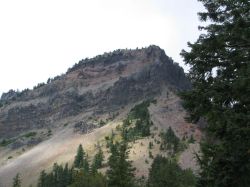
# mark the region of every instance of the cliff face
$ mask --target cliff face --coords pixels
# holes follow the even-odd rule
[[[98,56],[92,59],[86,59],[81,61],[72,68],[68,70],[66,74],[48,80],[47,84],[41,84],[32,90],[28,90],[18,93],[11,91],[2,95],[0,113],[0,140],[13,137],[30,130],[44,128],[52,128],[61,121],[78,116],[82,114],[97,115],[114,112],[127,105],[145,99],[154,97],[160,94],[162,89],[166,88],[175,91],[182,90],[190,88],[190,84],[186,78],[183,70],[166,55],[163,50],[156,46],[151,46],[147,48],[134,50],[118,50],[113,52]]]

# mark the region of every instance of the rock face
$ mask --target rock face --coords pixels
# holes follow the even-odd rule
[[[168,57],[163,50],[156,46],[150,46],[147,48],[132,50],[117,50],[113,52],[103,54],[91,59],[82,60],[71,68],[63,75],[48,80],[47,84],[40,84],[32,90],[26,90],[17,93],[13,91],[3,94],[0,103],[0,139],[9,138],[16,136],[21,133],[30,130],[42,128],[53,128],[57,121],[89,112],[94,115],[112,112],[114,112],[120,108],[143,99],[155,97],[160,94],[162,89],[167,87],[169,89],[178,91],[190,88],[190,84],[186,78],[182,68],[181,68]]]

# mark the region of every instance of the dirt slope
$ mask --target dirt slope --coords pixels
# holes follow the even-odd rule
[[[79,144],[82,144],[89,156],[89,160],[91,160],[95,152],[95,145],[99,142],[104,151],[106,159],[108,158],[108,153],[105,144],[104,137],[110,135],[112,130],[116,131],[116,126],[122,123],[122,119],[124,119],[129,110],[132,106],[123,109],[123,112],[114,120],[106,125],[87,134],[79,134],[78,132],[74,132],[74,128],[70,125],[64,128],[59,128],[51,138],[41,143],[20,155],[12,159],[0,168],[0,187],[7,187],[11,185],[12,179],[16,174],[17,172],[21,173],[22,181],[24,186],[28,186],[30,184],[36,184],[37,179],[41,170],[45,169],[49,170],[53,165],[54,161],[60,164],[72,163],[77,148]],[[161,154],[167,156],[167,154],[159,149],[160,145],[156,143],[156,140],[161,140],[159,134],[171,126],[179,137],[182,137],[184,134],[190,136],[192,133],[197,141],[201,136],[200,132],[194,125],[186,123],[183,118],[185,113],[181,107],[179,98],[169,91],[164,91],[157,99],[157,104],[151,104],[149,108],[152,120],[154,124],[151,130],[151,136],[146,138],[137,140],[136,142],[131,144],[132,147],[130,151],[130,158],[133,162],[133,165],[137,168],[136,172],[136,176],[147,176],[149,168],[153,160],[149,156],[149,150],[148,146],[150,141],[154,142],[154,146],[152,150],[150,150],[154,156]],[[193,151],[198,151],[198,147],[197,144],[190,144],[190,146],[180,155],[179,160],[180,165],[184,168],[190,168],[197,169],[195,161],[193,157]],[[13,151],[6,153],[5,157],[0,159],[2,162],[9,155],[13,154]],[[166,97],[166,92],[168,92],[168,97]],[[105,168],[101,170],[105,172]]]

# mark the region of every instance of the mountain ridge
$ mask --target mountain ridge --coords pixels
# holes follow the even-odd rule
[[[41,128],[51,125],[54,121],[62,118],[76,115],[88,109],[92,108],[95,113],[112,112],[129,103],[145,98],[153,97],[159,93],[161,88],[160,84],[168,84],[168,87],[178,90],[188,89],[190,87],[189,83],[185,77],[183,70],[166,55],[163,50],[156,46],[149,46],[148,48],[133,50],[118,50],[112,53],[107,53],[103,55],[95,57],[93,59],[81,61],[70,69],[63,75],[49,80],[47,84],[40,84],[32,90],[27,90],[16,94],[12,91],[8,94],[3,94],[1,100],[4,106],[1,107],[0,112],[0,137],[9,138],[27,130],[35,124],[37,128]],[[18,127],[16,131],[6,124]],[[19,126],[16,125],[18,120]],[[4,128],[7,130],[2,130]]]
[[[4,104],[0,108],[0,186],[11,186],[12,179],[17,173],[21,174],[23,186],[36,185],[39,175],[42,170],[50,171],[54,163],[63,164],[68,163],[72,165],[76,150],[81,143],[91,162],[96,151],[96,144],[100,145],[104,153],[104,167],[99,170],[104,174],[107,169],[107,161],[110,153],[107,147],[107,138],[114,132],[119,139],[121,126],[133,108],[145,102],[152,101],[147,107],[149,120],[146,124],[151,124],[146,130],[146,135],[132,141],[129,157],[136,169],[135,174],[137,178],[147,177],[149,168],[156,155],[168,156],[168,152],[162,149],[162,133],[166,132],[171,127],[178,138],[187,146],[182,152],[178,153],[179,164],[183,169],[192,168],[195,172],[198,168],[192,153],[199,150],[198,143],[202,135],[198,127],[185,121],[186,112],[181,105],[181,99],[176,95],[179,91],[190,89],[191,85],[182,69],[157,46],[151,46],[142,49],[118,51],[114,53],[108,53],[87,61],[81,61],[71,68],[64,74],[53,79],[49,79],[47,84],[40,84],[32,90],[26,90],[20,93],[12,92],[5,94],[0,101]],[[191,136],[194,142],[189,143]],[[154,143],[154,147],[148,147]],[[135,125],[135,120],[131,126]]]

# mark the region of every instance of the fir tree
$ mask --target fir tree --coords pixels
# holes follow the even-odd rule
[[[18,172],[17,174],[13,179],[13,185],[11,186],[16,187],[21,187],[21,182],[20,175]]]
[[[94,156],[93,162],[91,167],[92,173],[96,173],[98,171],[96,170],[102,167],[103,159],[104,161],[104,156],[101,148],[99,146],[97,154]]]
[[[46,187],[49,186],[45,183],[47,183],[47,175],[45,171],[43,170],[40,174],[40,176],[38,182],[38,187]]]
[[[107,182],[105,176],[99,173],[91,174],[85,172],[81,170],[79,171],[78,171],[74,174],[73,183],[68,187],[107,187]]]
[[[195,185],[195,177],[192,172],[191,170],[182,170],[178,164],[175,160],[170,160],[164,157],[158,155],[154,160],[149,171],[149,175],[148,184],[149,187],[194,187]]]
[[[75,157],[74,163],[74,167],[78,168],[82,168],[83,167],[83,163],[85,155],[85,153],[81,144],[80,144],[77,150],[77,153]]]
[[[49,173],[48,174],[43,170],[40,174],[40,176],[38,182],[38,187],[66,187],[72,183],[72,169],[68,169],[68,164],[64,165],[66,166],[64,167],[55,163],[53,166],[53,170]]]
[[[82,145],[80,144],[78,148],[76,156],[75,155],[74,166],[76,168],[83,169],[83,171],[88,173],[89,171],[88,155],[84,152]]]
[[[167,131],[161,134],[161,136],[162,140],[163,140],[160,148],[162,149],[160,150],[166,150],[170,151],[171,154],[174,155],[179,151],[180,151],[180,140],[175,134],[171,127],[169,127]]]
[[[188,43],[191,50],[190,52],[184,51],[181,53],[185,61],[190,67],[189,77],[192,84],[192,90],[181,94],[184,106],[188,111],[190,115],[189,120],[196,123],[200,118],[206,119],[207,124],[205,129],[207,138],[201,145],[202,156],[198,158],[201,169],[199,186],[214,187],[247,187],[250,183],[250,156],[249,152],[250,142],[250,69],[250,0],[199,0],[205,6],[206,11],[199,14],[201,21],[209,21],[208,25],[204,27],[199,28],[205,31],[194,44]]]
[[[62,183],[67,184],[71,184],[72,182],[72,169],[70,169],[68,168],[68,164],[67,162],[63,170],[63,180],[64,182]]]
[[[114,142],[110,147],[111,155],[110,155],[108,163],[110,168],[107,172],[108,180],[108,186],[113,187],[132,187],[134,184],[134,169],[131,164],[131,161],[128,161],[128,154],[129,154],[127,142],[123,141],[119,143],[117,141],[114,145]]]
[[[82,166],[83,170],[84,171],[87,173],[89,172],[89,168],[88,155],[86,155],[83,159],[83,168]]]

